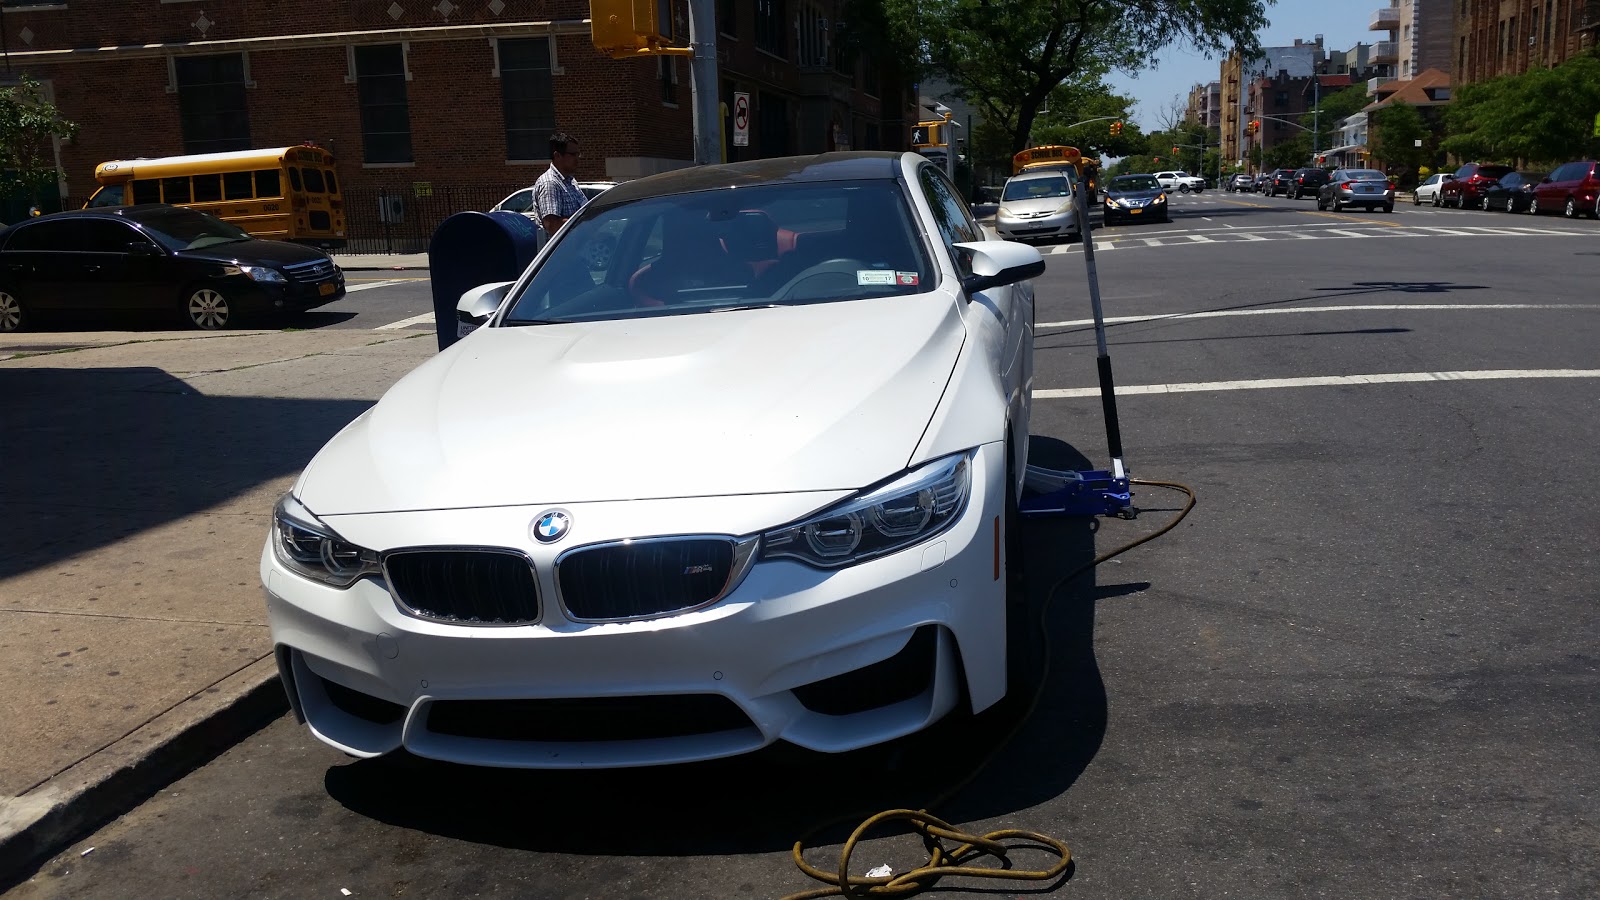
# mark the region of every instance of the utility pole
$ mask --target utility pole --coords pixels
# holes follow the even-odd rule
[[[715,0],[690,0],[690,41],[693,52],[691,63],[691,74],[694,111],[695,149],[696,162],[704,166],[721,162],[721,149],[719,142],[721,131],[721,119],[717,75]]]

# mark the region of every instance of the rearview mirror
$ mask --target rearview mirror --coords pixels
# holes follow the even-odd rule
[[[457,335],[462,338],[485,323],[500,306],[514,282],[498,282],[475,287],[463,293],[457,305],[457,316],[458,320]]]
[[[969,295],[995,287],[1012,284],[1036,277],[1045,271],[1045,262],[1037,249],[1029,245],[1010,241],[957,242],[954,246],[967,254],[970,274],[962,278],[962,287]]]

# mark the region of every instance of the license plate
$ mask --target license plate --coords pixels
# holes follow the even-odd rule
[[[1131,215],[1138,215],[1140,214],[1145,210],[1141,209],[1132,209],[1129,211]]]
[[[335,290],[335,285],[331,283],[324,283],[319,286],[319,291],[322,296],[331,295]]]

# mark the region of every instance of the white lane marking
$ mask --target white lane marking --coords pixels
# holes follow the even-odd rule
[[[352,285],[347,283],[346,292],[347,293],[407,283],[412,279],[402,279],[400,280],[386,280],[367,283],[361,283]]]
[[[1157,315],[1105,317],[1103,321],[1107,324],[1141,323],[1174,320],[1305,313],[1371,311],[1445,311],[1468,310],[1591,310],[1600,311],[1600,304],[1367,304],[1353,305],[1226,310]],[[1037,323],[1035,329],[1080,327],[1094,324],[1093,318],[1057,322]]]
[[[435,313],[429,312],[384,325],[377,326],[372,330],[392,330],[404,328],[417,324],[428,323],[433,323],[435,320]]]
[[[1203,235],[1196,234],[1192,235],[1188,235],[1189,241],[1197,243],[1213,243],[1217,242],[1213,238]]]
[[[1359,232],[1343,229],[1328,229],[1326,233],[1329,234],[1352,238],[1363,238],[1377,236],[1376,234]]]
[[[1311,226],[1272,226],[1271,230],[1260,233],[1209,229],[1216,237],[1206,240],[1196,236],[1202,232],[1176,231],[1138,232],[1148,247],[1188,246],[1193,243],[1230,243],[1265,240],[1303,240],[1390,237],[1401,238],[1422,237],[1469,236],[1479,237],[1488,236],[1513,237],[1544,235],[1587,236],[1590,232],[1566,231],[1510,226],[1467,226],[1463,228],[1446,228],[1434,226],[1388,226],[1384,227],[1355,225],[1353,229],[1337,229],[1322,224]],[[1080,252],[1079,246],[1062,244],[1052,249],[1053,255]],[[1309,232],[1295,231],[1291,228],[1316,228]],[[1160,238],[1185,239],[1162,242]]]
[[[1447,228],[1436,226],[1419,226],[1429,232],[1438,234],[1454,236],[1475,236],[1475,232],[1451,228]]]
[[[1411,383],[1441,381],[1466,381],[1520,379],[1600,378],[1600,369],[1547,369],[1543,370],[1494,370],[1394,373],[1206,382],[1118,386],[1115,391],[1120,395],[1139,395],[1307,387]],[[1034,390],[1032,394],[1033,400],[1099,397],[1101,388],[1086,388]]]

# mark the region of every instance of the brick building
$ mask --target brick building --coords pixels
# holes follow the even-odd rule
[[[92,192],[94,167],[103,160],[313,143],[333,150],[351,207],[353,238],[361,194],[393,190],[421,200],[456,192],[450,206],[479,209],[535,179],[548,165],[547,136],[556,128],[576,136],[583,150],[580,180],[621,180],[693,164],[692,92],[688,58],[659,56],[614,61],[591,46],[588,0],[348,0],[293,6],[218,0],[6,0],[1,21],[7,70],[40,79],[64,115],[81,126],[77,139],[60,147],[64,197],[80,198]],[[909,85],[869,59],[850,58],[836,39],[843,0],[723,0],[717,3],[719,95],[731,109],[735,90],[751,93],[749,146],[732,147],[732,123],[725,118],[727,155],[743,159],[842,149],[904,149],[915,100]],[[687,4],[674,0],[678,34],[687,42]]]
[[[1456,84],[1471,84],[1502,75],[1522,73],[1536,66],[1554,66],[1595,46],[1600,26],[1600,0],[1454,0],[1455,65],[1453,74]]]

